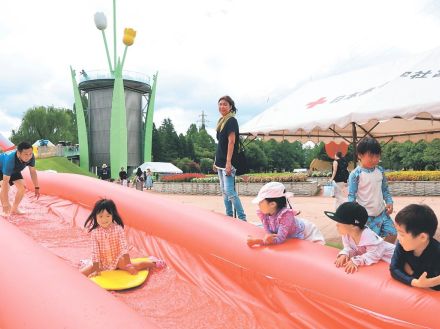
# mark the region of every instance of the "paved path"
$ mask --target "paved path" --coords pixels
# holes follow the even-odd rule
[[[296,209],[301,210],[301,217],[305,218],[315,223],[321,231],[328,242],[335,242],[339,243],[340,239],[336,230],[335,223],[326,217],[323,212],[325,210],[334,210],[334,198],[317,196],[311,197],[294,197],[292,206]],[[145,191],[145,193],[153,193],[180,202],[202,208],[219,213],[224,214],[224,206],[222,196],[201,195],[167,194],[150,191]],[[394,209],[393,218],[398,211],[407,205],[413,203],[424,203],[430,206],[434,211],[440,220],[440,197],[422,196],[417,197],[393,197],[394,201]],[[259,222],[255,214],[256,206],[250,202],[254,197],[244,196],[240,196],[241,200],[249,221],[255,224]],[[436,238],[440,239],[440,229],[437,230]]]

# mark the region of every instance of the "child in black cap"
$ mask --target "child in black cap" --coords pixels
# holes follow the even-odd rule
[[[434,237],[438,224],[437,216],[428,205],[410,204],[397,213],[395,220],[398,234],[398,242],[391,262],[390,269],[392,277],[408,285],[423,288],[431,288],[435,290],[440,290],[440,243]]]
[[[380,260],[390,263],[395,247],[394,245],[385,241],[369,228],[365,226],[368,219],[368,213],[364,207],[355,202],[345,202],[339,206],[335,212],[324,212],[328,217],[337,222],[337,228],[342,237],[343,247],[335,262],[336,267],[344,267],[346,273],[353,273],[358,270],[358,266],[370,265],[376,263]]]

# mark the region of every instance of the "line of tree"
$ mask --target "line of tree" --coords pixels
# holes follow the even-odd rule
[[[185,172],[210,172],[215,154],[215,140],[208,134],[203,126],[199,128],[194,124],[190,126],[186,134],[177,135],[171,120],[166,118],[160,127],[153,133],[153,155],[154,161],[163,161],[172,162]],[[291,171],[296,168],[308,168],[312,160],[316,158],[322,160],[331,162],[333,160],[326,154],[324,142],[305,147],[299,142],[278,141],[272,140],[266,141],[256,140],[245,142],[247,159],[251,171],[256,172]],[[416,143],[408,141],[403,143],[394,142],[382,145],[382,159],[381,164],[385,169],[396,170],[433,170],[440,169],[440,138],[429,142],[422,140]],[[353,156],[353,150],[350,144],[346,157],[351,160]]]
[[[206,130],[205,126],[199,127],[195,124],[191,124],[186,133],[178,135],[170,118],[166,118],[159,127],[153,126],[153,161],[171,162],[186,172],[200,172],[207,173],[211,172],[216,146],[215,140]],[[254,172],[291,171],[296,168],[308,168],[311,162],[315,158],[326,161],[332,161],[326,153],[324,143],[317,144],[305,147],[299,142],[277,141],[273,140],[265,141],[257,139],[249,142],[245,140],[247,158],[250,169]],[[33,142],[40,139],[48,139],[54,142],[65,141],[78,142],[75,112],[70,109],[40,106],[28,109],[23,116],[21,124],[17,131],[12,130],[11,141],[15,144],[25,141]],[[435,139],[430,142],[421,140],[415,143],[409,141],[402,143],[395,142],[382,145],[382,160],[381,164],[385,169],[398,170],[433,170],[440,169],[440,139]],[[351,161],[353,157],[353,151],[350,145],[347,156]]]
[[[72,110],[63,108],[56,108],[52,106],[47,107],[43,106],[29,108],[24,114],[20,126],[17,131],[12,130],[10,139],[16,145],[23,141],[27,141],[32,143],[37,140],[43,139],[47,139],[55,143],[59,141],[70,141],[76,144],[78,140],[75,114]]]

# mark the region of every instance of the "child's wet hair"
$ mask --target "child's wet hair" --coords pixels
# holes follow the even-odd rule
[[[265,199],[268,203],[273,202],[275,202],[277,206],[277,210],[280,210],[286,207],[287,205],[287,198],[284,196],[276,198],[267,198]]]
[[[375,154],[381,154],[381,147],[378,141],[374,138],[368,137],[364,137],[366,138],[361,139],[357,145],[356,150],[357,154],[364,154],[368,153]]]
[[[94,207],[91,213],[85,222],[84,227],[89,227],[89,232],[99,227],[97,220],[97,215],[105,210],[112,215],[112,222],[116,223],[124,228],[123,222],[118,212],[115,204],[112,200],[108,199],[101,199],[96,202]]]
[[[438,221],[436,216],[434,212],[429,206],[422,204],[410,204],[398,212],[395,218],[395,222],[399,225],[404,226],[405,231],[415,237],[422,233],[427,233],[431,240],[434,236],[438,225]]]

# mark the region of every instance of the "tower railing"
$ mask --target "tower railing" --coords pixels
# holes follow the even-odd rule
[[[114,79],[113,74],[107,70],[96,70],[86,71],[82,70],[80,73],[80,82],[91,80],[106,79]],[[122,74],[124,80],[130,80],[142,82],[150,85],[150,76],[139,72],[132,71],[128,71],[124,70]]]

